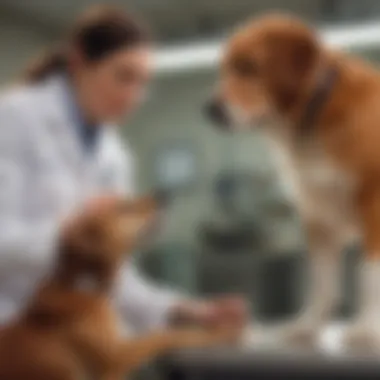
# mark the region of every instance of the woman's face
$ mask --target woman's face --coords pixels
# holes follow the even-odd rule
[[[76,80],[78,86],[80,102],[82,105],[87,116],[99,122],[116,121],[131,114],[142,102],[145,98],[148,84],[152,71],[152,54],[150,46],[144,45],[136,47],[117,51],[96,62],[87,62],[83,59],[78,59],[77,64],[73,67]]]

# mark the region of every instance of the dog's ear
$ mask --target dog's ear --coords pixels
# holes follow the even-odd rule
[[[290,74],[296,77],[301,77],[307,73],[311,69],[315,62],[318,55],[318,44],[314,37],[311,33],[297,33],[283,34],[277,43],[277,48],[281,56],[281,62],[289,73]]]
[[[273,93],[276,97],[277,105],[284,110],[292,106],[302,94],[306,82],[310,77],[319,61],[320,53],[320,44],[315,34],[311,31],[296,28],[287,30],[283,33],[277,33],[268,40],[270,55],[267,60],[268,64],[269,76]]]

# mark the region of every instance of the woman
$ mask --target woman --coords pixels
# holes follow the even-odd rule
[[[119,9],[97,8],[85,13],[77,22],[58,50],[47,55],[28,68],[20,86],[3,94],[0,100],[0,173],[2,180],[0,195],[0,322],[5,322],[17,312],[51,263],[57,234],[62,227],[63,220],[78,207],[92,207],[105,195],[114,193],[129,194],[133,192],[133,169],[131,152],[123,147],[117,135],[115,123],[135,110],[142,103],[151,72],[151,54],[152,44],[149,34],[143,26]],[[235,319],[237,323],[242,323],[246,315],[243,301],[228,298],[212,301],[187,300],[170,291],[157,288],[143,280],[136,270],[129,266],[124,269],[115,291],[115,298],[126,318],[136,329],[154,329],[173,319],[187,319],[201,323],[215,322],[226,317]]]

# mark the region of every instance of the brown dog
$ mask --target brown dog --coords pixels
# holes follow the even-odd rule
[[[200,329],[173,329],[131,339],[124,339],[118,329],[120,323],[109,297],[116,274],[125,257],[125,252],[130,253],[142,237],[156,222],[157,203],[152,197],[129,201],[109,198],[104,204],[73,219],[64,230],[61,237],[56,269],[40,288],[16,321],[3,329],[0,333],[0,380],[76,380],[81,379],[120,380],[143,363],[158,355],[177,348],[208,345],[226,342],[236,336],[238,332],[227,328],[218,328],[208,331]]]
[[[322,43],[314,30],[297,19],[282,15],[270,15],[252,21],[238,30],[227,43],[221,70],[221,78],[217,94],[208,107],[208,112],[214,121],[226,128],[243,129],[261,127],[278,154],[280,171],[292,185],[294,199],[303,220],[310,250],[311,286],[306,305],[300,318],[286,336],[299,342],[315,343],[316,334],[330,316],[339,295],[340,277],[340,253],[346,244],[360,236],[364,238],[365,255],[360,275],[360,294],[361,300],[359,317],[353,328],[348,331],[345,342],[354,348],[364,346],[380,350],[380,177],[380,73],[368,64],[348,55],[331,51]]]

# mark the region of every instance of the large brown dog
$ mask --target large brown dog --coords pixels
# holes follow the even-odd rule
[[[226,342],[237,335],[237,329],[217,328],[208,331],[194,328],[169,330],[132,339],[124,339],[118,328],[121,324],[110,300],[110,292],[118,269],[125,258],[125,252],[130,253],[144,233],[155,224],[157,203],[152,197],[130,201],[115,199],[105,200],[102,205],[75,218],[62,233],[56,269],[36,293],[29,304],[14,323],[4,328],[0,333],[0,380],[77,380],[82,379],[121,380],[134,369],[155,356],[177,348],[208,345]]]
[[[302,217],[309,243],[311,268],[311,287],[306,306],[297,322],[287,333],[290,339],[315,344],[316,334],[330,316],[339,295],[340,277],[339,273],[341,252],[344,245],[360,236],[364,239],[365,254],[363,264],[360,269],[360,313],[357,321],[347,332],[345,343],[353,347],[367,347],[380,350],[380,141],[380,73],[365,62],[345,54],[331,51],[319,40],[317,32],[295,18],[282,15],[270,15],[252,21],[238,30],[226,45],[221,71],[221,79],[217,93],[208,107],[208,114],[224,128],[243,129],[260,127],[278,151],[281,172],[293,186],[295,202]]]

